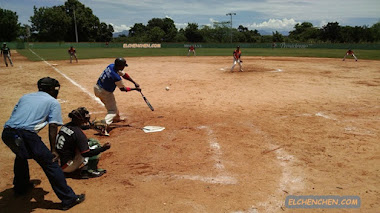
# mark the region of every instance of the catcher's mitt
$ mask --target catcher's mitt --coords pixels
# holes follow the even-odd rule
[[[100,120],[95,119],[95,120],[90,123],[90,127],[95,130],[99,132],[100,133],[102,133],[106,131],[107,125],[104,119]]]

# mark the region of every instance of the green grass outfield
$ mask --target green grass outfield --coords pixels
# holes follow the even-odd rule
[[[78,48],[77,53],[78,59],[108,58],[125,57],[163,56],[187,56],[187,48],[170,48],[148,49],[133,49],[111,48]],[[309,57],[332,58],[342,58],[345,54],[346,50],[340,49],[310,49],[312,48],[299,49],[277,48],[278,49],[262,48],[242,48],[242,59],[245,56],[280,56],[287,57],[291,56],[296,57]],[[69,56],[66,49],[58,48],[60,49],[33,49],[34,52],[46,60],[67,60]],[[196,51],[197,56],[232,56],[233,48],[197,48]],[[361,59],[380,60],[380,50],[361,50],[359,49],[354,51],[359,60]],[[18,52],[33,61],[37,61],[41,60],[28,49],[19,49]]]

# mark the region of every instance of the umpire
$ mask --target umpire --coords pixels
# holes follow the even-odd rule
[[[39,91],[22,96],[14,108],[10,118],[5,124],[2,135],[2,139],[7,146],[16,154],[14,165],[14,178],[13,182],[16,195],[24,195],[34,186],[30,180],[28,159],[34,159],[42,168],[48,178],[51,185],[55,193],[62,202],[62,210],[67,210],[85,200],[85,194],[76,195],[72,189],[68,186],[63,172],[58,164],[57,160],[59,156],[56,151],[55,141],[57,134],[58,126],[63,124],[61,113],[61,107],[59,103],[56,99],[59,93],[60,85],[57,80],[49,77],[46,77],[39,80],[37,84]],[[49,123],[49,138],[51,149],[51,153],[37,133],[47,125]]]

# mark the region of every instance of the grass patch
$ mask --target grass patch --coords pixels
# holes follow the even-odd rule
[[[149,49],[133,49],[111,48],[79,48],[77,52],[78,59],[110,58],[123,57],[133,57],[156,56],[187,56],[187,48],[171,48]],[[346,50],[338,49],[313,49],[309,48],[301,49],[294,49],[278,48],[274,49],[266,48],[242,48],[242,57],[247,56],[272,56],[295,57],[309,57],[332,58],[343,58]],[[33,49],[34,52],[46,60],[68,60],[69,56],[66,49],[60,48],[55,49]],[[233,48],[197,48],[196,51],[197,56],[232,56]],[[354,50],[359,60],[361,59],[380,60],[380,51],[376,50]],[[36,56],[28,49],[19,49],[18,52],[32,61],[42,60]]]

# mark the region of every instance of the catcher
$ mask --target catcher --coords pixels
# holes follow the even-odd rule
[[[106,173],[106,170],[100,169],[97,166],[99,159],[99,154],[111,148],[111,144],[107,142],[102,147],[97,139],[88,139],[82,131],[81,126],[89,124],[90,116],[89,111],[84,107],[79,107],[68,114],[72,121],[64,125],[59,132],[56,141],[56,148],[60,158],[60,164],[63,171],[67,174],[69,173],[74,174],[79,173],[79,178],[86,179],[88,178],[99,177]]]

